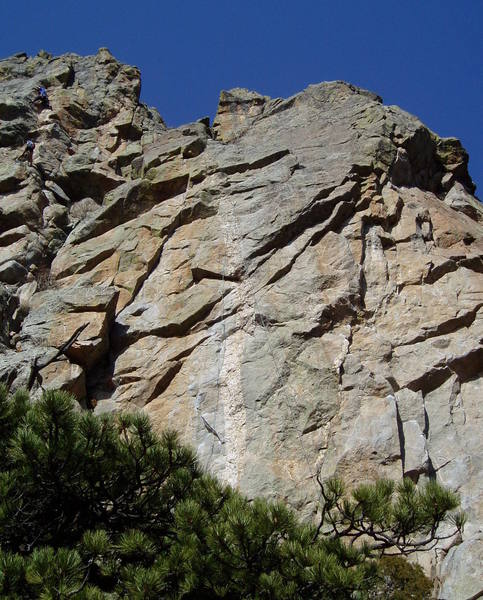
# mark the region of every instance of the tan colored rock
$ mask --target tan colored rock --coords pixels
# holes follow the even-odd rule
[[[461,545],[430,559],[440,568],[443,598],[475,594],[476,578],[470,559],[481,551],[480,531],[482,518],[480,407],[483,355],[483,241],[480,209],[467,168],[467,156],[457,139],[437,137],[416,118],[395,107],[384,106],[378,96],[340,81],[314,85],[289,99],[272,99],[240,88],[222,93],[212,129],[203,121],[168,130],[157,113],[139,103],[139,71],[118,63],[105,48],[85,59],[76,55],[7,61],[12,74],[0,96],[0,113],[12,116],[9,126],[0,125],[0,149],[5,193],[0,199],[0,265],[20,265],[24,280],[3,285],[0,377],[18,387],[32,381],[32,364],[44,365],[40,375],[47,385],[61,385],[83,398],[86,389],[97,413],[128,408],[146,410],[156,428],[173,427],[197,452],[202,465],[248,495],[284,499],[309,518],[319,497],[314,474],[341,475],[351,484],[384,476],[398,478],[405,474],[417,481],[433,476],[459,493],[469,517]],[[15,166],[16,149],[9,146],[16,131],[29,131],[37,122],[35,166]],[[39,78],[48,82],[52,108],[36,116],[16,97],[28,97]]]
[[[84,400],[86,396],[85,379],[84,370],[77,364],[73,364],[68,361],[57,361],[48,365],[40,370],[39,374],[42,380],[42,387],[46,389],[63,390],[68,392],[75,396],[78,400]]]
[[[65,352],[72,362],[79,363],[88,369],[92,367],[107,353],[109,346],[108,333],[114,318],[114,310],[117,299],[117,291],[111,288],[86,288],[78,287],[64,290],[47,290],[33,295],[30,300],[30,310],[22,325],[21,340],[24,344],[44,345],[53,348],[61,349],[80,329],[80,333]]]

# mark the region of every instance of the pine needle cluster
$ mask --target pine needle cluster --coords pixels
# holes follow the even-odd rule
[[[322,519],[319,525],[301,523],[285,505],[258,499],[251,501],[202,471],[192,451],[181,444],[174,432],[154,433],[144,413],[99,416],[77,410],[75,401],[64,392],[48,391],[34,404],[23,391],[10,396],[4,385],[0,388],[0,597],[30,599],[188,599],[338,599],[375,597],[388,571],[381,570],[380,552],[417,548],[428,537],[435,541],[438,527],[458,505],[458,498],[434,484],[421,491],[405,481],[398,488],[386,481],[373,486],[360,486],[347,500],[342,484],[335,480],[320,485],[323,498]],[[457,530],[463,525],[459,516],[455,521]]]

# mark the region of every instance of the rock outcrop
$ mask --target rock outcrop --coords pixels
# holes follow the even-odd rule
[[[240,88],[222,93],[213,126],[207,119],[169,130],[157,112],[139,103],[140,79],[138,70],[118,63],[105,48],[94,57],[17,55],[0,62],[0,261],[1,331],[0,378],[13,387],[61,387],[75,393],[82,405],[99,412],[138,407],[149,414],[157,428],[175,427],[197,451],[202,464],[247,494],[282,498],[309,517],[318,499],[314,473],[342,475],[349,483],[381,476],[437,479],[460,493],[469,518],[462,544],[438,551],[442,598],[466,598],[480,591],[473,560],[481,553],[482,518],[480,404],[482,395],[483,213],[467,170],[467,155],[456,138],[439,138],[414,117],[368,92],[339,81],[314,85],[288,99],[272,99]],[[35,141],[33,165],[17,160],[28,137]],[[36,107],[32,101],[40,84],[48,88],[49,108]]]

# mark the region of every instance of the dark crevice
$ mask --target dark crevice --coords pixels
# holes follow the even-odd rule
[[[357,310],[356,308],[358,296],[356,297],[351,297],[348,302],[341,298],[342,301],[338,304],[337,301],[332,304],[325,307],[319,316],[318,323],[308,331],[302,332],[294,332],[292,337],[304,340],[315,338],[319,338],[339,324],[344,322],[353,325],[357,316]],[[351,342],[352,336],[349,339]]]
[[[335,207],[333,212],[329,218],[327,225],[321,230],[316,232],[312,238],[310,243],[312,246],[317,244],[329,231],[333,231],[337,233],[340,229],[341,225],[349,219],[354,213],[354,201],[341,200]]]
[[[458,263],[458,267],[464,267],[477,273],[483,273],[483,258],[480,256],[471,256],[466,258],[461,259]]]
[[[176,362],[168,362],[169,366],[167,372],[161,377],[160,377],[151,393],[144,403],[143,406],[147,405],[153,400],[163,393],[169,386],[182,367],[183,363],[181,360]]]
[[[76,274],[80,275],[95,269],[96,266],[113,255],[116,252],[117,248],[112,247],[104,250],[100,252],[91,258],[86,260],[78,270],[72,271],[68,270],[61,273],[62,274],[58,276],[58,280],[69,275]]]
[[[479,347],[464,356],[455,358],[454,360],[450,362],[450,366],[453,372],[457,374],[459,379],[460,384],[466,382],[482,375],[483,373],[483,347]]]
[[[442,187],[442,180],[445,173],[451,172],[456,180],[463,184],[470,193],[474,193],[475,187],[467,171],[468,156],[458,139],[450,138],[440,138],[431,133],[426,127],[420,126],[411,136],[400,142],[395,138],[393,130],[390,137],[392,142],[399,147],[399,151],[390,168],[389,175],[392,182],[398,186],[416,187],[420,189],[430,191],[442,197],[444,191]]]
[[[275,232],[271,239],[251,253],[246,259],[249,260],[268,253],[272,249],[287,245],[293,242],[303,231],[320,223],[328,219],[337,204],[345,205],[344,207],[348,213],[348,208],[353,206],[358,190],[358,185],[354,183],[354,186],[329,199],[329,197],[336,188],[334,187],[328,188],[318,193],[304,210],[296,216],[295,220]],[[313,244],[317,243],[325,233],[317,237],[315,235],[311,242]],[[344,218],[348,218],[346,213]]]
[[[136,299],[145,282],[150,276],[159,264],[163,249],[167,240],[160,246],[158,250],[147,265],[146,271],[137,281],[132,293],[132,295],[129,301],[122,309],[123,310],[132,304]]]
[[[212,327],[214,325],[222,322],[228,318],[236,314],[240,306],[235,306],[230,311],[226,311],[222,314],[215,318],[209,320],[205,320],[201,321],[191,328],[191,332],[194,333],[201,331],[202,328],[205,329]]]
[[[362,267],[360,270],[359,288],[361,309],[365,310],[366,308],[365,301],[365,297],[367,293],[367,282],[364,269]]]
[[[483,303],[479,303],[473,309],[458,317],[453,318],[438,324],[435,328],[427,330],[411,339],[411,340],[397,346],[400,347],[409,346],[432,338],[450,334],[460,329],[470,327],[473,323],[479,310],[483,305]]]
[[[198,283],[199,282],[204,279],[218,280],[225,281],[234,282],[238,283],[241,279],[241,273],[235,273],[231,275],[228,274],[215,272],[201,267],[192,267],[191,272],[194,282]]]
[[[441,264],[435,266],[431,263],[430,269],[423,281],[427,284],[432,284],[436,282],[448,273],[456,271],[459,265],[453,260],[449,259]]]
[[[431,372],[424,373],[422,376],[412,381],[406,385],[407,388],[415,392],[422,391],[424,396],[438,388],[446,382],[451,377],[452,373],[451,369],[446,364],[445,366],[433,368]]]
[[[260,184],[262,185],[258,185],[251,187],[246,187],[241,189],[229,190],[228,191],[229,195],[234,195],[256,191],[256,190],[265,188],[267,186],[264,184]]]
[[[274,248],[265,255],[261,257],[259,261],[251,269],[248,265],[244,265],[244,269],[243,274],[248,278],[250,277],[266,263],[278,250],[277,248]]]
[[[436,480],[436,471],[434,467],[434,465],[431,458],[428,453],[426,472],[427,472],[428,477],[432,480]]]
[[[429,432],[429,418],[426,407],[423,402],[424,420],[425,421],[423,433],[426,439],[428,438]]]
[[[434,366],[430,372],[426,372],[420,377],[412,381],[406,385],[407,388],[416,392],[421,390],[424,396],[438,388],[442,385],[454,374],[458,376],[460,383],[464,383],[474,378],[483,374],[483,347],[479,347],[462,356],[447,361],[443,366]]]
[[[394,393],[398,391],[399,391],[400,388],[399,385],[393,376],[394,375],[388,374],[390,375],[385,376],[385,378],[388,383],[391,387]]]
[[[125,193],[100,209],[88,222],[83,223],[78,232],[74,232],[74,240],[70,243],[79,244],[87,240],[98,236],[148,212],[157,205],[176,196],[186,192],[189,177],[187,174],[157,183],[153,183],[148,180],[144,179],[131,183]]]
[[[427,453],[426,472],[430,479],[436,479],[436,472],[428,449]],[[429,437],[430,424],[429,423],[429,418],[425,404],[423,402],[424,418],[424,423],[425,421],[423,433],[427,441]]]
[[[278,151],[274,153],[257,160],[253,162],[249,163],[249,170],[259,169],[263,168],[277,162],[284,157],[290,154],[290,151],[287,149],[283,149],[285,150]]]
[[[205,336],[204,336],[194,344],[179,352],[174,356],[173,356],[172,360],[180,360],[187,357],[191,355],[193,351],[208,339],[210,338],[210,336],[207,332]]]
[[[398,436],[399,441],[400,453],[402,465],[402,475],[405,476],[405,440],[402,420],[401,418],[397,401],[395,402],[396,412],[396,416]]]
[[[272,164],[278,161],[285,156],[289,155],[290,153],[289,149],[285,149],[263,157],[262,158],[251,163],[241,163],[224,167],[221,167],[215,170],[215,173],[222,173],[228,175],[239,173],[244,173],[249,170],[254,170],[263,168]]]
[[[430,480],[436,480],[436,470],[434,467],[434,465],[428,450],[427,453],[426,467],[425,471]],[[425,409],[425,431],[429,428],[429,424],[427,414]],[[425,437],[427,438],[428,434],[426,432]]]
[[[73,64],[70,64],[68,74],[66,80],[64,84],[64,88],[67,88],[72,87],[75,81],[75,70]]]
[[[227,289],[221,296],[207,303],[187,317],[183,323],[172,323],[156,328],[147,333],[153,335],[161,337],[180,337],[186,334],[195,324],[209,315],[211,311],[222,299],[228,293]]]
[[[193,205],[187,207],[180,211],[171,222],[166,227],[161,230],[160,234],[167,237],[166,238],[153,258],[144,275],[139,278],[130,300],[123,308],[123,310],[134,303],[145,282],[156,269],[160,263],[164,248],[179,227],[190,224],[197,220],[201,220],[207,218],[217,213],[214,207],[207,207],[202,201]]]
[[[345,219],[348,213],[352,212],[353,204],[348,202],[342,202],[336,205],[332,213],[323,225],[321,229],[317,231],[309,238],[301,249],[293,255],[287,264],[282,267],[266,282],[265,286],[271,285],[289,273],[299,256],[306,250],[309,245],[315,245],[330,231],[334,231],[341,219]],[[256,267],[259,268],[263,262]],[[273,255],[272,253],[268,258]]]
[[[197,310],[192,313],[181,323],[170,323],[145,331],[129,331],[129,326],[116,322],[111,332],[111,344],[115,351],[119,354],[128,346],[147,336],[154,336],[162,338],[172,338],[181,337],[185,335],[200,321],[207,317],[215,306],[228,294],[230,290],[226,290],[219,297],[205,304]]]

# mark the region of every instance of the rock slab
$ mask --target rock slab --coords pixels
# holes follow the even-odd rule
[[[222,93],[213,126],[206,119],[169,130],[157,112],[139,102],[140,78],[138,69],[121,64],[104,48],[94,56],[15,56],[0,62],[0,285],[2,328],[0,332],[0,378],[13,387],[29,386],[35,394],[48,387],[60,387],[76,394],[82,405],[98,412],[126,409],[147,411],[156,428],[173,427],[197,450],[202,465],[247,494],[283,499],[310,518],[318,501],[315,473],[340,475],[350,482],[406,475],[418,482],[435,477],[459,493],[469,518],[462,544],[435,553],[432,566],[441,583],[440,598],[470,597],[480,591],[474,557],[481,555],[482,487],[481,411],[483,355],[483,270],[482,211],[467,169],[468,156],[456,138],[441,138],[397,106],[385,106],[377,95],[340,81],[314,85],[288,99],[274,99],[239,88]],[[50,108],[39,110],[31,102],[40,83],[48,89]],[[19,159],[27,136],[36,141],[32,167]]]

